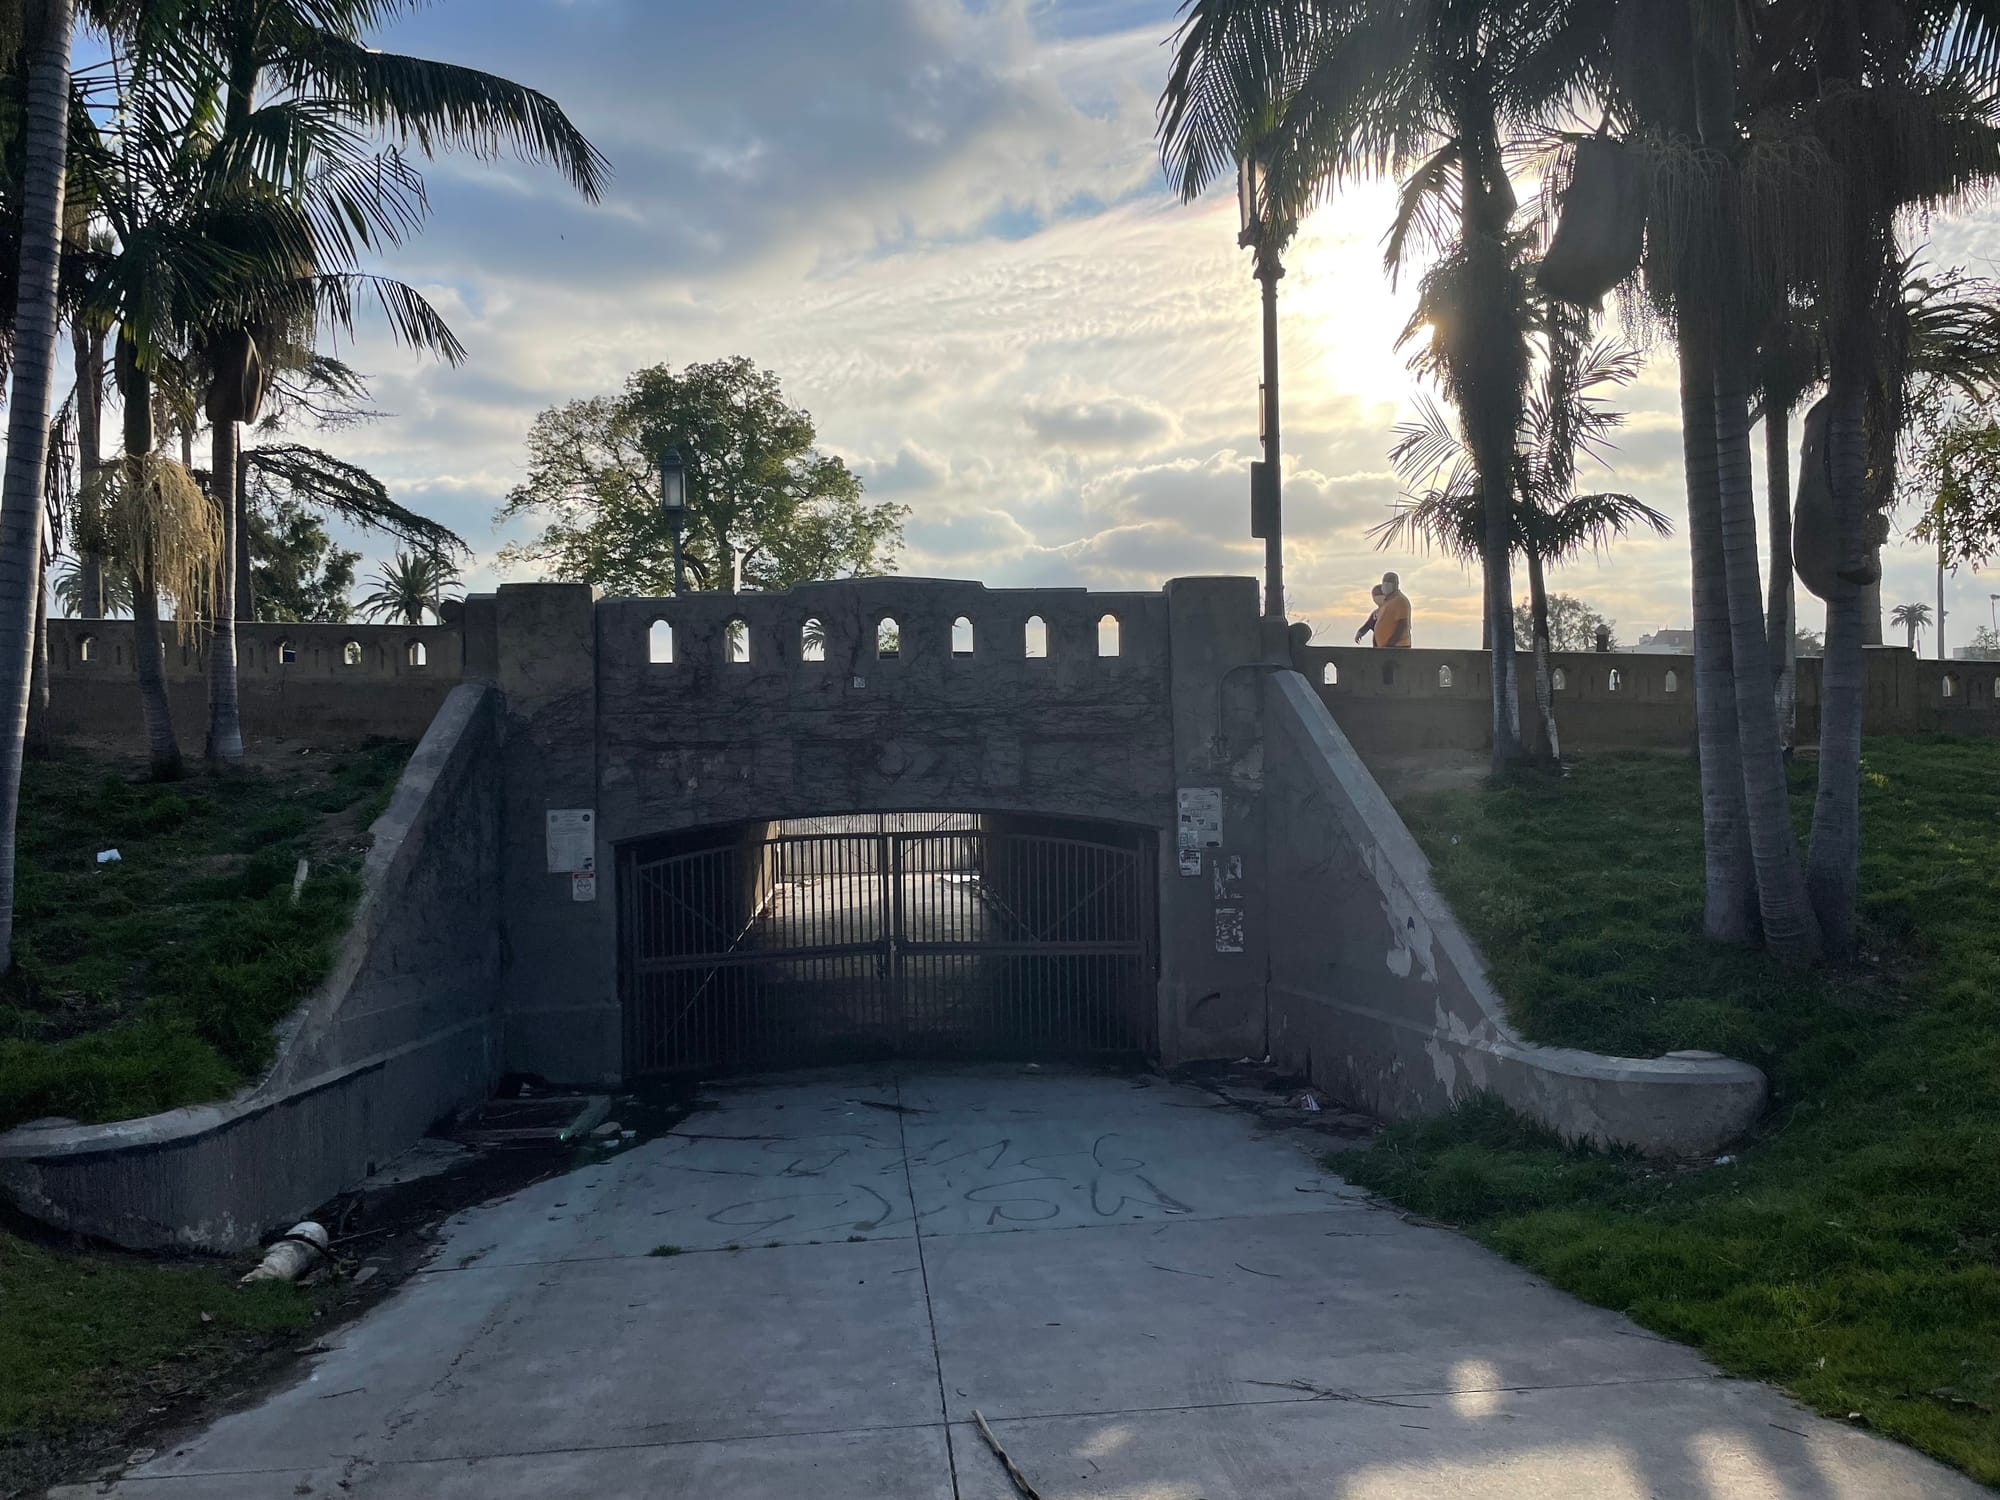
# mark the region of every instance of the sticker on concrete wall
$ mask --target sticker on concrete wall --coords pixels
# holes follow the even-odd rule
[[[1199,849],[1183,848],[1178,851],[1179,871],[1182,876],[1199,876],[1202,868],[1202,855]]]
[[[1214,914],[1215,951],[1219,953],[1244,953],[1244,927],[1243,910],[1239,907],[1216,907]]]
[[[595,872],[573,872],[570,877],[571,883],[572,900],[576,902],[594,902],[597,897],[597,877]]]
[[[595,843],[594,812],[590,809],[550,810],[546,814],[547,869],[549,873],[589,873],[595,870]]]
[[[1185,849],[1218,848],[1222,841],[1222,793],[1220,788],[1194,787],[1178,789],[1178,848]]]
[[[1213,865],[1213,878],[1214,898],[1218,903],[1240,901],[1242,897],[1242,857],[1238,855],[1216,855]]]

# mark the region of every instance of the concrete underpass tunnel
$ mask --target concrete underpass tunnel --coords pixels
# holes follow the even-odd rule
[[[1154,830],[1114,823],[1013,813],[905,812],[727,824],[635,843],[620,849],[620,977],[628,1077],[718,1066],[797,1065],[880,1056],[1144,1056],[1155,1050],[1158,868]]]

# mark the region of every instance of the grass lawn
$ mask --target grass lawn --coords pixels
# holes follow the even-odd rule
[[[73,751],[27,765],[21,797],[14,968],[0,983],[0,1129],[45,1115],[99,1122],[225,1097],[269,1062],[274,1027],[326,972],[355,904],[367,826],[382,808],[412,747],[390,744],[355,752],[317,753],[168,785],[139,783],[130,764]],[[293,875],[299,858],[309,860],[309,876],[294,902]],[[99,865],[96,854],[115,847],[121,860]]]
[[[1370,1153],[1339,1158],[1336,1169],[1418,1212],[1453,1223],[1575,1293],[1696,1346],[1727,1371],[1780,1383],[1822,1413],[1864,1423],[2000,1485],[2000,741],[1870,741],[1865,748],[1861,890],[1867,953],[1851,971],[1797,970],[1703,940],[1698,775],[1691,760],[1639,754],[1590,757],[1562,781],[1529,778],[1481,789],[1412,796],[1401,807],[1445,890],[1481,945],[1516,1023],[1533,1039],[1631,1055],[1703,1047],[1759,1063],[1772,1079],[1772,1106],[1733,1164],[1671,1167],[1567,1148],[1485,1099],[1445,1119],[1393,1128]],[[1805,763],[1792,776],[1799,824],[1810,816],[1813,768]]]
[[[126,761],[72,751],[27,766],[21,802],[15,968],[0,983],[0,1128],[43,1115],[110,1120],[227,1096],[269,1062],[273,1027],[327,971],[356,899],[368,825],[385,805],[411,746],[388,744],[359,751],[302,755],[169,785],[143,784]],[[236,1287],[223,1266],[77,1252],[0,1229],[0,1494],[23,1493],[61,1475],[84,1452],[196,1393],[218,1372],[307,1327],[314,1316],[314,1295],[289,1286]],[[291,899],[298,859],[309,860],[309,878]],[[99,865],[96,853],[112,847],[122,859]]]
[[[77,1440],[108,1439],[196,1394],[217,1372],[267,1345],[275,1335],[291,1340],[313,1320],[312,1293],[276,1283],[239,1289],[222,1267],[161,1265],[140,1258],[62,1253],[0,1231],[0,1495],[31,1492],[54,1478],[71,1477]]]

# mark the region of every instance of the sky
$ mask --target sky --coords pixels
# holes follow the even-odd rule
[[[528,423],[546,406],[617,389],[632,369],[743,355],[772,370],[875,497],[911,507],[898,573],[1022,585],[1149,589],[1176,575],[1261,572],[1262,544],[1248,537],[1248,461],[1257,454],[1258,306],[1230,185],[1185,206],[1165,182],[1153,133],[1175,0],[435,0],[375,39],[378,46],[486,68],[552,93],[612,161],[603,201],[587,205],[550,168],[449,156],[427,166],[432,223],[381,267],[419,286],[447,315],[471,356],[455,371],[415,357],[372,330],[341,352],[371,375],[383,422],[326,437],[324,445],[374,470],[404,502],[455,526],[478,551],[465,582],[484,589],[504,578],[495,509],[523,472]],[[1442,558],[1378,553],[1366,535],[1400,491],[1386,454],[1418,388],[1394,344],[1412,305],[1412,277],[1392,287],[1380,264],[1391,193],[1379,183],[1355,185],[1304,223],[1280,286],[1288,606],[1325,638],[1345,641],[1366,613],[1368,585],[1393,566],[1414,600],[1416,645],[1477,644],[1478,579]],[[1677,520],[1673,538],[1628,541],[1551,577],[1616,619],[1620,641],[1690,622],[1673,360],[1658,348],[1621,402],[1630,413],[1609,474],[1585,482],[1634,492]],[[1986,215],[1931,227],[1933,260],[1990,272],[2000,223]],[[1936,598],[1923,550],[1901,543],[1886,560],[1885,603]],[[1964,573],[1949,583],[1954,638],[1985,622],[2000,575]],[[367,575],[386,547],[360,536]],[[1803,597],[1801,623],[1818,629],[1820,606]]]

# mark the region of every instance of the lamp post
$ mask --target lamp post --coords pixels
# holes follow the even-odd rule
[[[673,533],[674,592],[677,597],[685,592],[685,570],[683,540],[688,510],[687,467],[678,447],[669,447],[661,457],[661,509]]]
[[[1253,274],[1262,286],[1262,345],[1263,377],[1259,394],[1259,427],[1264,459],[1251,465],[1252,536],[1264,539],[1266,552],[1265,617],[1284,619],[1281,450],[1276,283],[1285,273],[1278,254],[1291,231],[1271,205],[1268,172],[1254,149],[1246,150],[1238,164],[1238,189],[1241,226],[1238,245],[1254,250]]]

